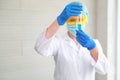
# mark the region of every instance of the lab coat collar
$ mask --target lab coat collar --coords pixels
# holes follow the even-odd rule
[[[81,45],[80,44],[76,45],[76,43],[71,39],[67,33],[66,32],[65,39],[69,44],[71,47],[78,51],[81,47]]]

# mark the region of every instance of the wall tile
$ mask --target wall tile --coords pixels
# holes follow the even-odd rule
[[[9,10],[14,9],[20,9],[20,0],[0,0],[0,9],[11,9]]]
[[[0,40],[0,57],[5,56],[21,56],[22,51],[21,42],[22,41],[12,40]]]

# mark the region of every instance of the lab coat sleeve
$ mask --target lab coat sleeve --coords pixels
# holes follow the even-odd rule
[[[37,52],[38,53],[44,56],[53,56],[57,54],[58,44],[59,42],[56,36],[54,36],[49,39],[45,39],[45,32],[47,31],[40,33],[40,35],[38,37],[34,48]]]
[[[95,39],[96,45],[98,48],[98,58],[97,63],[92,57],[92,62],[91,60],[93,67],[94,67],[96,72],[100,74],[103,74],[104,75],[108,73],[109,69],[109,63],[107,59],[103,53],[102,47],[101,46],[98,40],[96,40]]]

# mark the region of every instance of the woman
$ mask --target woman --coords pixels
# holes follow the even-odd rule
[[[101,73],[102,74],[106,74],[108,71],[108,61],[104,55],[100,44],[98,41],[93,39],[89,36],[83,31],[83,27],[87,24],[88,13],[86,7],[81,3],[76,2],[72,2],[66,6],[62,12],[57,18],[45,31],[46,32],[41,33],[38,38],[35,46],[35,50],[42,55],[47,56],[53,56],[55,61],[55,66],[54,79],[57,80],[95,80],[95,72]],[[61,28],[60,26],[65,24],[66,22],[67,30],[68,30],[66,35],[62,37],[59,37],[55,35],[59,28]]]

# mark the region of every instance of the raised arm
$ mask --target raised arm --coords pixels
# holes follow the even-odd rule
[[[45,38],[48,39],[52,37],[57,31],[59,28],[59,26],[64,25],[67,20],[72,16],[77,16],[81,13],[82,7],[79,3],[71,3],[67,5],[62,12],[52,24],[48,27],[46,31]]]
[[[76,38],[79,43],[84,47],[85,47],[89,50],[91,55],[96,62],[97,62],[98,58],[98,49],[94,40],[83,31],[82,30],[78,30],[80,31],[77,31]]]
[[[59,29],[59,25],[56,19],[47,29],[45,34],[45,38],[48,39],[52,37],[57,31]]]

